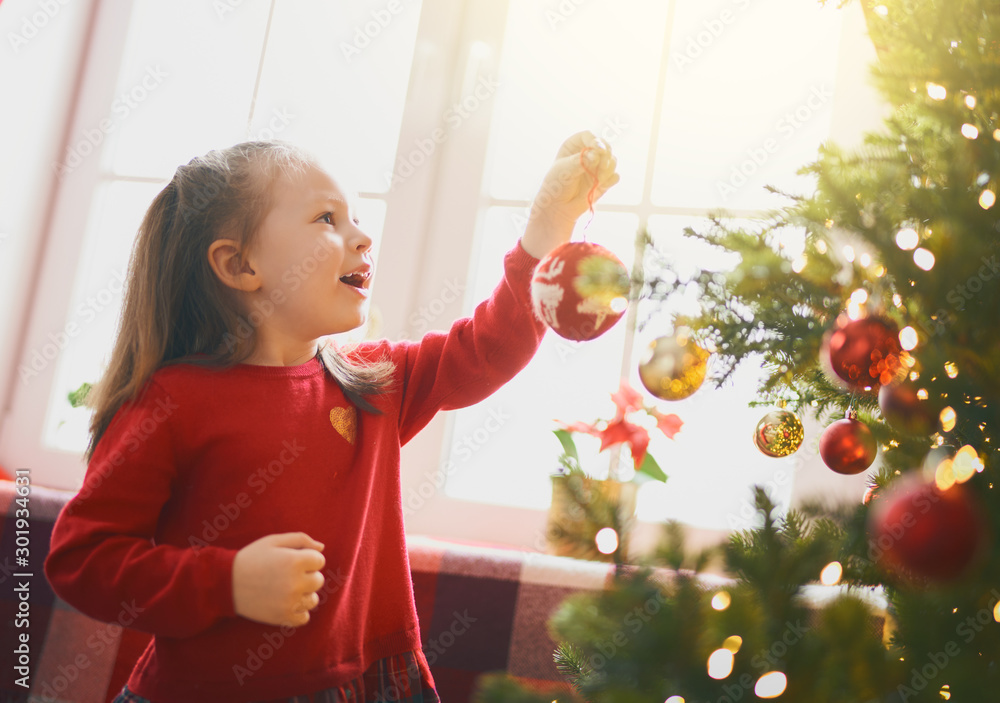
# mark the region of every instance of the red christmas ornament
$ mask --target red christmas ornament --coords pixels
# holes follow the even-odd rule
[[[882,568],[939,584],[952,582],[960,578],[986,549],[988,538],[987,524],[979,504],[968,484],[956,484],[942,492],[934,483],[926,483],[917,476],[899,480],[889,493],[875,502],[869,515],[869,554]]]
[[[901,347],[898,337],[899,329],[893,321],[871,316],[848,322],[829,333],[825,341],[823,358],[828,365],[828,371],[852,388],[859,390],[868,390],[890,383],[900,370],[900,357]]]
[[[627,308],[630,285],[629,274],[623,263],[610,251],[599,245],[588,242],[569,242],[555,247],[536,267],[531,282],[531,295],[535,314],[560,336],[577,341],[594,339],[610,329],[622,316]]]
[[[930,435],[936,430],[940,411],[928,398],[925,390],[922,399],[918,389],[912,384],[907,382],[898,384],[881,386],[878,397],[879,406],[883,416],[893,427],[915,435]]]
[[[831,424],[822,433],[819,444],[820,455],[826,465],[832,470],[840,474],[851,475],[865,471],[873,462],[877,453],[877,443],[869,428],[855,418],[853,411],[849,411],[846,417]]]

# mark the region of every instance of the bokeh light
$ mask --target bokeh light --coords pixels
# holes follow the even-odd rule
[[[935,258],[932,252],[923,248],[919,248],[914,251],[913,258],[915,264],[922,269],[929,272],[935,265]]]
[[[836,560],[827,565],[822,571],[820,575],[820,580],[823,585],[828,586],[833,586],[840,582],[843,572],[842,564]]]
[[[949,432],[953,430],[956,424],[957,416],[955,411],[950,405],[941,411],[939,417],[942,428],[945,432]]]
[[[982,460],[978,455],[977,451],[971,445],[965,445],[959,449],[953,460],[953,468],[956,482],[963,483],[969,480],[974,474],[983,470],[984,464]]]
[[[915,229],[911,228],[905,228],[897,231],[896,240],[897,246],[901,249],[909,251],[913,249],[919,244],[919,236]]]
[[[787,679],[784,673],[775,671],[764,674],[758,680],[755,687],[755,694],[761,698],[774,698],[783,694],[787,686]]]
[[[723,648],[713,651],[708,660],[707,667],[708,675],[712,678],[719,680],[726,678],[731,674],[734,663],[734,656],[732,652]]]
[[[938,84],[928,82],[926,85],[927,92],[929,97],[935,100],[944,100],[947,96],[947,92],[946,88]]]
[[[720,591],[714,595],[711,602],[713,608],[718,611],[722,611],[728,608],[731,603],[731,598],[727,591]]]
[[[605,527],[598,531],[595,537],[595,542],[598,550],[603,554],[612,554],[618,547],[619,541],[618,536],[614,529],[610,527]]]

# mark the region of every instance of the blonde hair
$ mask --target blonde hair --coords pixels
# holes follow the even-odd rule
[[[177,362],[223,369],[245,361],[255,350],[257,333],[235,291],[219,281],[207,258],[208,245],[223,235],[238,242],[241,253],[253,247],[260,224],[271,207],[270,184],[279,177],[300,172],[317,161],[293,145],[278,141],[251,141],[207,153],[178,168],[168,185],[156,196],[143,217],[131,255],[117,337],[106,370],[87,395],[86,405],[94,410],[86,456],[88,464],[96,446],[121,404],[137,396],[155,370]],[[388,391],[395,365],[387,359],[366,363],[348,361],[332,344],[320,344],[317,354],[325,369],[342,388],[347,398],[365,412],[381,413],[364,397]],[[208,355],[189,359],[194,354]]]

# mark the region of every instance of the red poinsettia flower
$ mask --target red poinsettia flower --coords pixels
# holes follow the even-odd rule
[[[683,426],[683,422],[679,416],[672,413],[668,414],[664,414],[655,409],[648,411],[657,421],[657,426],[665,436],[672,439],[681,428]]]
[[[641,395],[629,385],[626,379],[622,379],[618,390],[610,395],[617,409],[614,418],[610,421],[598,421],[592,424],[581,422],[569,423],[557,422],[562,430],[572,433],[577,432],[599,437],[601,441],[600,451],[627,443],[637,472],[647,458],[650,439],[649,431],[644,427],[626,419],[627,414],[642,410],[655,418],[658,429],[667,437],[672,439],[684,424],[677,414],[664,414],[654,408],[646,406]],[[650,466],[642,470],[655,477],[665,481],[662,471],[653,460]]]
[[[640,467],[645,456],[650,439],[647,429],[629,422],[622,418],[613,421],[602,431],[598,435],[601,439],[600,451],[622,443],[628,443],[636,467]]]

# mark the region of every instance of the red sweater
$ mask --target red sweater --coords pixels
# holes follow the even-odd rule
[[[94,450],[81,491],[65,506],[54,527],[45,572],[56,593],[81,612],[101,621],[116,622],[155,635],[128,680],[130,690],[157,703],[235,702],[288,697],[333,687],[357,677],[375,660],[421,647],[405,541],[400,482],[400,448],[440,411],[465,407],[487,398],[525,366],[537,350],[545,329],[532,313],[528,281],[537,261],[518,244],[504,258],[505,275],[491,297],[445,332],[430,332],[418,342],[365,342],[349,353],[357,358],[376,359],[386,355],[396,364],[393,392],[371,398],[384,415],[356,411],[316,358],[297,366],[237,365],[221,372],[181,363],[156,370],[139,399],[122,405]],[[234,614],[231,564],[239,548],[267,534],[302,531],[325,544],[324,584],[309,623],[298,628],[263,625]]]

